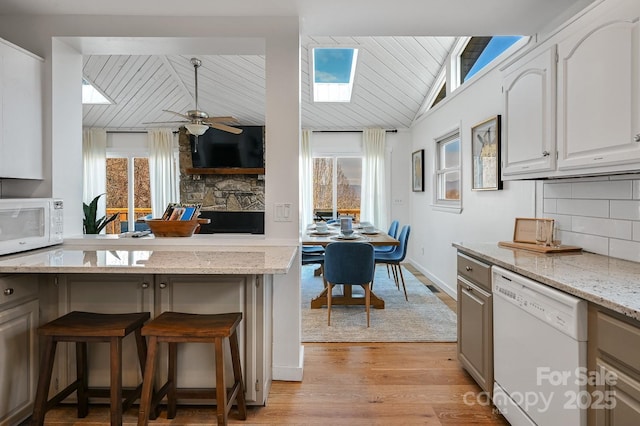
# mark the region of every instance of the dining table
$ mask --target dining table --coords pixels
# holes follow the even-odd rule
[[[371,232],[366,232],[363,227],[356,224],[353,227],[354,233],[349,236],[343,236],[340,229],[340,224],[333,225],[329,225],[326,232],[317,232],[314,226],[309,227],[302,235],[302,246],[325,246],[333,242],[339,241],[350,242],[367,242],[375,246],[396,246],[400,245],[400,241],[388,235],[385,231],[377,229]],[[365,300],[364,295],[355,295],[353,294],[351,285],[343,285],[343,295],[332,295],[332,305],[365,305]],[[310,306],[313,310],[327,305],[327,286],[318,295],[311,300]],[[377,309],[384,309],[385,305],[384,300],[371,291],[370,306]]]

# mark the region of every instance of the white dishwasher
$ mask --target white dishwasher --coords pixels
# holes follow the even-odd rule
[[[565,426],[586,426],[586,412],[584,399],[589,397],[586,390],[586,379],[587,305],[585,301],[501,268],[494,266],[492,270],[494,355],[494,404],[512,425]]]

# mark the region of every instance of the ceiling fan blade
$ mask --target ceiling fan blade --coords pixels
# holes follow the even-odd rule
[[[215,117],[210,117],[201,121],[205,123],[238,123],[238,121],[235,117],[229,116],[219,116]]]
[[[183,123],[189,123],[189,121],[186,121],[182,120],[180,121],[166,121],[148,122],[144,122],[140,124],[164,124]]]
[[[166,112],[174,114],[182,117],[188,120],[192,120],[190,119],[192,118],[187,115],[173,111],[169,110],[163,110],[163,112]]]
[[[244,130],[229,126],[219,123],[205,123],[207,124],[211,127],[216,129],[234,134],[239,134],[243,132],[243,131]]]

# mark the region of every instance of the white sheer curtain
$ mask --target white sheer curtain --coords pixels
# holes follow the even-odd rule
[[[174,135],[170,129],[153,129],[148,132],[149,163],[150,185],[151,194],[152,214],[154,218],[160,217],[164,211],[168,203],[173,202],[179,202],[179,195],[177,173],[174,157],[174,147],[176,144],[174,140]]]
[[[367,221],[372,223],[380,229],[384,229],[388,225],[387,220],[387,209],[385,161],[385,141],[386,133],[384,129],[365,129],[363,132],[363,154],[361,208],[361,221]]]
[[[103,129],[91,128],[83,129],[83,202],[88,204],[97,196],[106,192],[106,131]],[[97,214],[96,217],[99,218],[105,215],[105,211],[106,196],[99,198]]]
[[[300,198],[301,202],[300,221],[303,228],[308,224],[313,222],[313,162],[311,149],[312,131],[310,130],[302,130],[301,138],[300,161]]]

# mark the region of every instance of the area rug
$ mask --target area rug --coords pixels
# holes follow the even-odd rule
[[[323,285],[322,277],[314,276],[315,265],[307,265],[302,267],[302,342],[455,342],[457,337],[456,316],[447,306],[410,272],[403,268],[409,302],[405,300],[403,291],[396,288],[393,278],[388,278],[386,268],[377,266],[374,284],[374,293],[385,301],[385,309],[371,309],[370,318],[370,327],[366,328],[366,315],[364,306],[332,306],[331,315],[331,326],[327,326],[327,308],[310,309],[310,301],[322,291]],[[353,293],[364,292],[360,286],[353,286]],[[340,294],[340,286],[335,286],[333,295]]]

